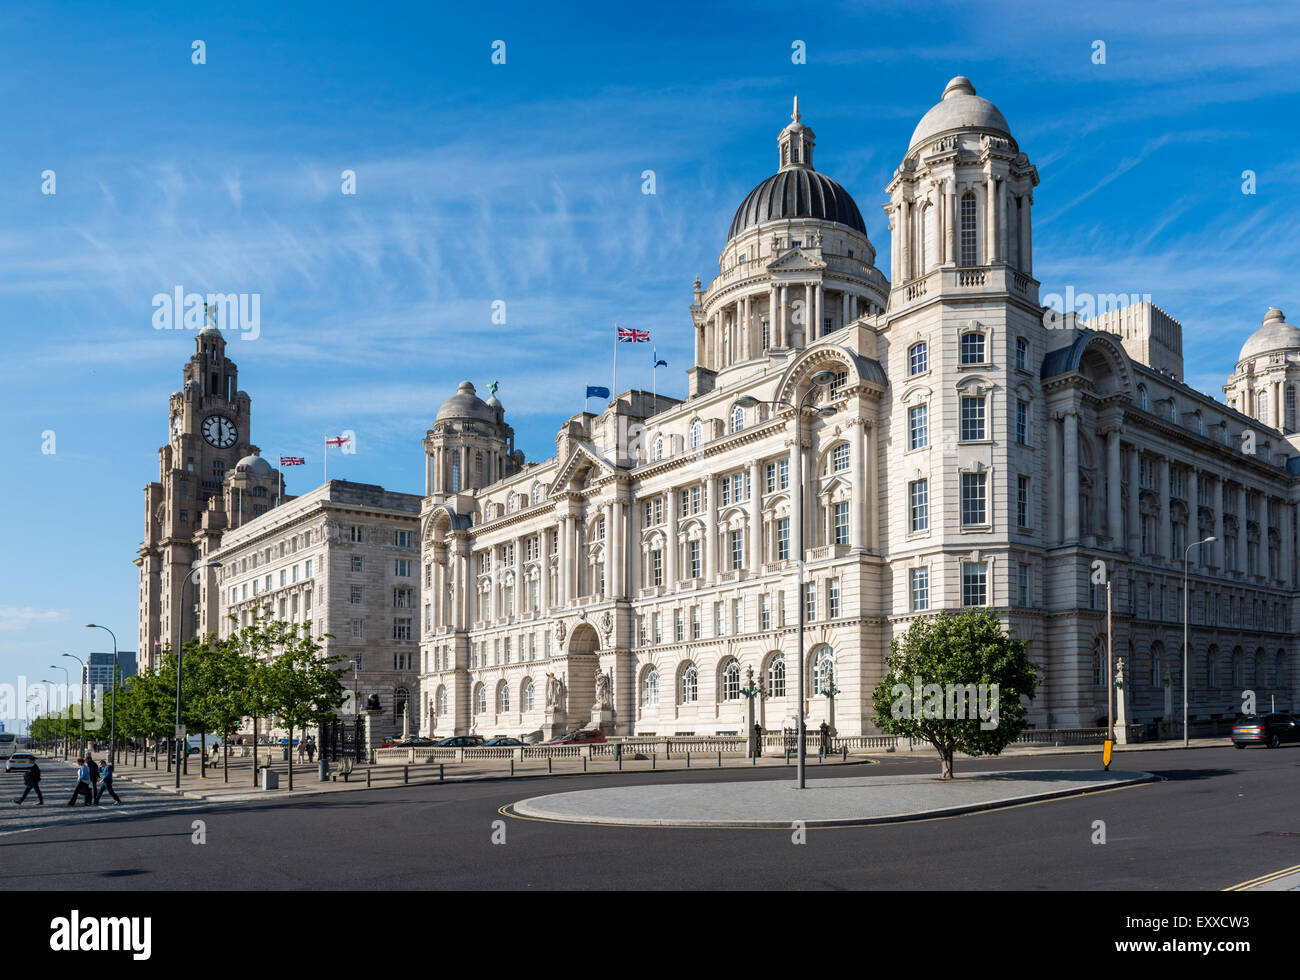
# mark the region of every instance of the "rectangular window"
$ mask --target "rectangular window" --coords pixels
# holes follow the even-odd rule
[[[814,582],[809,582],[804,584],[805,592],[805,621],[809,623],[816,621],[817,591],[817,584]]]
[[[397,547],[412,547],[412,532],[408,530],[399,530],[395,532],[395,543]]]
[[[928,530],[928,479],[912,481],[909,485],[910,515],[910,528],[912,532],[922,532]]]
[[[963,526],[979,526],[987,523],[986,508],[986,474],[961,473],[961,510]]]
[[[1030,591],[1030,565],[1022,563],[1018,565],[1017,578],[1018,606],[1029,608],[1032,605]]]
[[[924,404],[909,408],[909,449],[913,450],[926,447],[928,443],[928,405]]]
[[[359,585],[353,585],[350,589],[350,604],[362,604],[364,599],[364,587]]]
[[[910,587],[911,596],[910,603],[912,611],[922,611],[930,609],[929,567],[912,569]]]
[[[363,639],[363,620],[354,619],[350,621],[351,633],[352,640],[359,640]]]
[[[364,571],[364,556],[352,556],[350,559],[350,571],[354,573],[360,573]]]
[[[840,580],[837,576],[830,579],[828,586],[828,617],[833,619],[840,616]]]
[[[657,611],[653,613],[652,621],[653,625],[652,632],[653,641],[656,646],[662,644],[661,612]]]
[[[965,441],[985,439],[985,398],[981,396],[963,396],[960,400],[960,439]]]
[[[743,631],[743,599],[737,598],[732,600],[732,631],[733,635],[740,635]]]
[[[833,455],[833,468],[835,472],[843,472],[848,470],[850,465],[850,448],[848,443],[841,443],[835,447]]]
[[[960,342],[960,364],[980,364],[985,362],[985,336],[981,333],[975,332],[961,335]]]
[[[678,608],[674,610],[674,642],[681,643],[684,639],[684,617],[682,608]]]
[[[410,618],[399,618],[394,620],[393,639],[397,641],[409,641],[412,637],[411,626],[412,628],[412,622]]]
[[[928,369],[928,345],[924,342],[919,342],[911,347],[909,354],[909,375],[915,375],[925,373]]]
[[[770,494],[776,491],[777,485],[777,468],[775,463],[767,463],[765,469],[765,493]]]
[[[962,564],[963,584],[963,606],[980,606],[987,605],[987,563],[981,562],[968,562]]]
[[[776,545],[777,543],[776,556],[778,561],[788,560],[790,556],[789,527],[789,518],[782,518],[777,521],[776,527],[777,533]]]
[[[715,636],[720,637],[725,635],[724,603],[720,601],[714,603]]]
[[[771,629],[771,616],[769,595],[765,594],[759,595],[759,608],[760,630],[767,631]]]
[[[778,489],[784,490],[789,488],[789,459],[785,458],[777,461],[778,479]]]
[[[833,505],[833,542],[837,545],[847,545],[849,541],[849,502],[838,502]]]
[[[663,554],[662,550],[654,550],[651,554],[652,578],[653,585],[657,587],[664,585]]]
[[[744,568],[744,555],[743,546],[744,530],[733,530],[729,532],[730,538],[730,546],[731,566],[732,570],[738,570]]]
[[[1016,443],[1023,445],[1028,445],[1029,405],[1022,400],[1017,400],[1016,429]]]
[[[1030,528],[1029,518],[1030,512],[1030,476],[1019,475],[1017,483],[1017,523],[1020,528]]]
[[[702,574],[701,547],[701,542],[697,540],[688,542],[690,578],[700,578]]]
[[[352,525],[350,528],[350,540],[354,543],[364,543],[365,536],[364,531],[364,527],[359,525]]]
[[[702,620],[701,607],[698,605],[692,608],[691,619],[691,631],[692,639],[700,639],[702,632]]]
[[[395,561],[395,575],[398,577],[410,577],[411,573],[412,561],[408,559],[399,559]]]

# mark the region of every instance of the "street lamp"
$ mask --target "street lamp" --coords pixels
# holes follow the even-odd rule
[[[70,713],[70,704],[65,706],[64,714],[65,718],[64,760],[68,759],[68,732]],[[65,693],[70,693],[70,676],[67,668],[57,665],[48,665],[52,669],[62,670],[65,674]],[[52,682],[42,681],[44,683],[50,683]]]
[[[187,753],[187,740],[181,737],[181,698],[184,621],[186,617],[185,590],[192,580],[195,573],[205,568],[221,568],[221,562],[207,562],[195,566],[182,582],[180,619],[178,630],[175,709],[175,740],[179,746],[175,766],[175,789],[180,790],[181,767]]]
[[[81,755],[85,755],[85,728],[84,724],[85,702],[85,686],[87,677],[86,664],[78,657],[64,652],[62,656],[77,660],[82,667],[81,682],[79,688],[79,751]]]
[[[110,727],[110,743],[108,759],[110,765],[115,762],[115,692],[118,669],[118,653],[115,635],[108,627],[93,624],[86,624],[86,628],[98,628],[110,633],[113,644],[113,664],[112,677],[110,683],[111,714]]]
[[[39,695],[34,695],[28,697],[27,705],[28,711],[26,712],[27,716],[28,737],[29,745],[33,740],[32,736],[35,714],[32,705],[39,703],[41,699]]]
[[[798,499],[795,509],[794,543],[797,568],[797,599],[798,619],[797,642],[798,664],[797,743],[797,789],[806,789],[805,772],[805,634],[806,604],[804,574],[805,553],[803,527],[804,523],[804,477],[802,435],[802,416],[810,397],[834,382],[835,375],[827,370],[820,370],[811,375],[809,388],[797,405],[782,401],[764,402],[752,396],[742,396],[736,400],[736,407],[751,408],[761,404],[777,405],[795,409],[795,478],[792,485],[797,491]],[[834,414],[836,410],[831,406],[816,406],[813,411],[817,416],[826,417]]]
[[[1211,536],[1187,546],[1184,551],[1183,586],[1184,599],[1183,608],[1184,633],[1183,656],[1183,711],[1184,747],[1189,748],[1188,707],[1189,617],[1188,613],[1189,603],[1188,572],[1188,561],[1191,550],[1200,545],[1212,543],[1217,540],[1215,536]]]

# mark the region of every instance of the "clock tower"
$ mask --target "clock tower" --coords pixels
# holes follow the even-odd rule
[[[193,637],[199,627],[195,612],[199,597],[195,591],[216,586],[216,569],[204,569],[186,586],[190,571],[215,548],[228,524],[225,494],[227,478],[246,457],[257,458],[258,449],[250,443],[250,397],[237,388],[237,366],[226,357],[226,341],[214,323],[208,320],[195,337],[196,350],[184,367],[182,389],[169,396],[168,443],[159,449],[159,478],[145,487],[144,539],[134,562],[140,570],[140,607],[138,647],[144,665],[155,667],[164,648],[178,646],[183,622],[185,638]],[[271,476],[272,500],[282,489],[278,472]]]

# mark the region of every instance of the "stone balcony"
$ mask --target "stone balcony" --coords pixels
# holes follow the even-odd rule
[[[893,295],[896,303],[901,296],[901,305],[895,309],[901,309],[941,294],[946,295],[970,293],[1008,294],[1023,298],[1034,304],[1038,302],[1038,281],[1006,265],[999,264],[991,266],[965,267],[940,267],[894,288]]]

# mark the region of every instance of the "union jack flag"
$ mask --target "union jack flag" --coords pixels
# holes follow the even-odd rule
[[[650,335],[649,331],[645,331],[620,327],[617,328],[618,332],[617,337],[618,342],[628,342],[633,343],[646,342],[650,341]]]
[[[288,466],[305,465],[305,458],[293,456],[280,456],[280,466]]]

